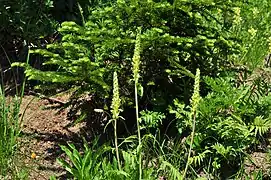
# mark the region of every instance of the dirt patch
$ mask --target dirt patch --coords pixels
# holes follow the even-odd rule
[[[245,162],[245,174],[246,174],[250,176],[250,179],[254,179],[253,175],[258,172],[261,171],[262,175],[265,177],[270,177],[270,170],[271,166],[270,162],[270,158],[266,152],[253,152],[250,156]]]
[[[60,167],[56,161],[56,158],[64,156],[63,155],[59,146],[61,144],[65,144],[68,142],[74,142],[78,141],[79,137],[78,132],[80,128],[79,126],[75,127],[68,127],[70,122],[67,118],[67,110],[58,113],[58,110],[49,108],[52,106],[48,102],[48,100],[43,100],[33,96],[24,96],[21,109],[24,119],[24,123],[22,133],[20,153],[27,157],[25,157],[24,163],[26,166],[30,175],[30,180],[39,180],[48,179],[52,175],[60,176],[64,174],[64,170]]]

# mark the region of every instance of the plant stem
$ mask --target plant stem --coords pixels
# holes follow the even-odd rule
[[[26,82],[26,77],[25,75],[24,80],[22,86],[20,97],[20,104],[19,105],[23,104],[22,103],[22,101],[24,94]],[[29,63],[30,53],[30,49],[28,46],[28,52],[26,62],[27,66]]]
[[[116,154],[118,165],[119,170],[121,170],[121,167],[119,155],[118,145],[117,138],[117,121],[115,118],[114,123],[114,130],[115,142],[115,146]]]
[[[13,68],[11,68],[12,72],[12,75],[14,80],[15,86],[16,94],[18,94],[18,85],[16,79],[15,73]],[[0,45],[10,65],[12,64],[12,63],[6,51],[2,45]],[[0,64],[1,74],[2,79],[1,77],[2,83],[3,87],[4,86],[3,79],[2,68]]]
[[[86,23],[85,20],[83,10],[79,2],[77,3],[78,5],[79,10],[82,20],[82,21],[84,28]]]
[[[137,85],[138,84],[136,80],[135,85],[135,98],[136,112],[137,128],[138,133],[138,137],[139,145],[138,143],[139,149],[138,148],[139,158],[139,180],[141,180],[142,176],[142,167],[141,160],[142,162],[141,149],[141,138],[140,129],[139,118],[138,103]]]
[[[191,156],[193,142],[194,140],[195,131],[196,121],[196,110],[193,115],[193,123],[191,137],[190,147],[189,149],[187,161],[184,172],[182,179],[183,180],[184,180],[188,169],[190,156]]]

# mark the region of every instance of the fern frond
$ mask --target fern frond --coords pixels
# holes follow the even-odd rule
[[[254,120],[253,125],[252,123],[250,131],[253,132],[254,130],[254,136],[256,137],[258,135],[262,136],[266,133],[268,132],[268,131],[271,127],[271,120],[269,118],[265,119],[261,116],[257,116]]]
[[[205,150],[204,152],[197,154],[199,155],[193,155],[195,156],[191,157],[188,159],[189,163],[190,164],[194,164],[196,166],[200,166],[203,161],[204,161],[206,156],[208,156],[206,155],[212,152],[209,150]]]
[[[228,146],[226,147],[219,143],[217,143],[211,147],[214,148],[218,154],[222,155],[226,160],[227,158],[227,157],[231,152],[233,150],[232,146]]]
[[[166,172],[167,174],[169,179],[176,180],[183,180],[182,175],[179,170],[180,169],[178,169],[173,165],[167,161],[163,160],[161,163],[160,167],[158,171],[158,172],[163,171],[161,172]]]

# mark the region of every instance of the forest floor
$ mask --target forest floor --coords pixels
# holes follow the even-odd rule
[[[64,158],[64,155],[61,150],[59,145],[66,145],[67,142],[75,143],[80,141],[80,124],[75,126],[70,126],[71,121],[67,117],[68,110],[59,111],[58,109],[52,108],[57,104],[50,104],[47,100],[38,98],[29,94],[23,98],[21,109],[21,114],[24,115],[22,134],[20,141],[20,151],[21,163],[28,171],[30,180],[48,180],[52,174],[62,179],[67,179],[64,169],[60,167],[56,160],[58,158]],[[261,169],[264,171],[270,171],[269,157],[266,153],[260,152],[253,152],[251,155],[251,159],[245,163],[245,169],[246,173],[250,174],[256,169]],[[66,101],[69,96],[54,97],[61,101]]]

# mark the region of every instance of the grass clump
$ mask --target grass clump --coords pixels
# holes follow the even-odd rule
[[[8,102],[7,98],[6,98],[2,88],[0,86],[0,141],[0,173],[2,176],[2,178],[13,173],[10,171],[13,170],[15,160],[16,151],[18,147],[18,139],[20,132],[21,128],[20,127],[21,123],[19,115],[20,107],[20,100],[17,96],[11,101],[13,102]]]
[[[0,87],[0,179],[25,179],[27,176],[27,172],[22,168],[18,166],[18,161],[19,157],[18,153],[19,145],[19,139],[21,132],[21,127],[22,127],[24,112],[21,116],[20,112],[20,108],[22,103],[22,99],[24,95],[25,84],[26,80],[23,81],[20,93],[19,92],[16,85],[16,95],[13,97],[7,97],[3,86],[4,82],[2,80]],[[26,61],[27,65],[29,62],[29,53],[28,53]],[[1,75],[3,78],[3,73],[1,69]]]

